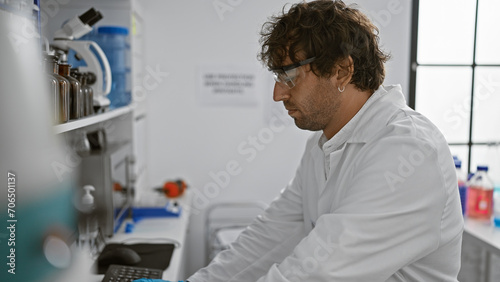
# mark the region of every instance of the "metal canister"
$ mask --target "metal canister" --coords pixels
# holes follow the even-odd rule
[[[49,86],[50,102],[51,109],[50,109],[52,120],[53,123],[56,124],[60,122],[59,118],[60,116],[60,109],[59,100],[60,92],[58,80],[52,75],[52,69],[50,69],[47,65],[46,60],[44,63],[44,69],[47,71],[46,78]]]
[[[56,86],[53,88],[58,88],[53,92],[53,97],[54,117],[56,123],[64,123],[68,121],[70,117],[69,112],[69,98],[70,84],[68,80],[59,74],[57,59],[54,55],[45,55],[45,66],[46,70],[52,78],[56,80]],[[51,89],[53,86],[51,84]]]
[[[81,83],[75,78],[70,75],[71,65],[62,62],[59,66],[59,74],[68,80],[70,84],[69,104],[70,106],[70,119],[78,119],[84,116],[84,101],[82,92],[81,87]]]

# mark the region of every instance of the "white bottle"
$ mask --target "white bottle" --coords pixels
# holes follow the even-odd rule
[[[82,188],[86,191],[82,198],[81,205],[81,209],[82,215],[81,219],[79,223],[79,234],[80,244],[88,244],[88,246],[92,248],[95,244],[98,236],[98,224],[97,219],[94,213],[95,207],[94,197],[92,196],[91,191],[95,191],[95,188],[91,185],[86,185]]]

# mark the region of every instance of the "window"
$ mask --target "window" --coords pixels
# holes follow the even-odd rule
[[[451,152],[462,160],[464,170],[474,173],[477,165],[489,165],[489,174],[496,184],[500,185],[500,18],[497,13],[500,9],[500,0],[414,0],[413,4],[410,91],[410,106],[425,115],[442,131],[450,146]]]

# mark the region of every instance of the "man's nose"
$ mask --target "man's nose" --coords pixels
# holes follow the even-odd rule
[[[284,101],[290,98],[290,91],[291,89],[287,86],[277,82],[275,82],[273,94],[273,99],[275,102]]]

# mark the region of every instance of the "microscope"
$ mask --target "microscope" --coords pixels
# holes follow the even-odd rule
[[[92,26],[97,22],[102,19],[101,13],[92,8],[81,15],[68,20],[63,25],[61,29],[57,30],[54,34],[52,47],[63,57],[67,56],[70,49],[75,50],[77,58],[84,60],[87,65],[78,67],[78,72],[87,72],[95,74],[96,79],[95,83],[91,86],[94,94],[93,99],[93,105],[96,112],[105,112],[109,107],[110,101],[106,96],[110,93],[112,82],[111,70],[108,59],[103,51],[96,42],[87,40],[76,40],[93,30]]]

